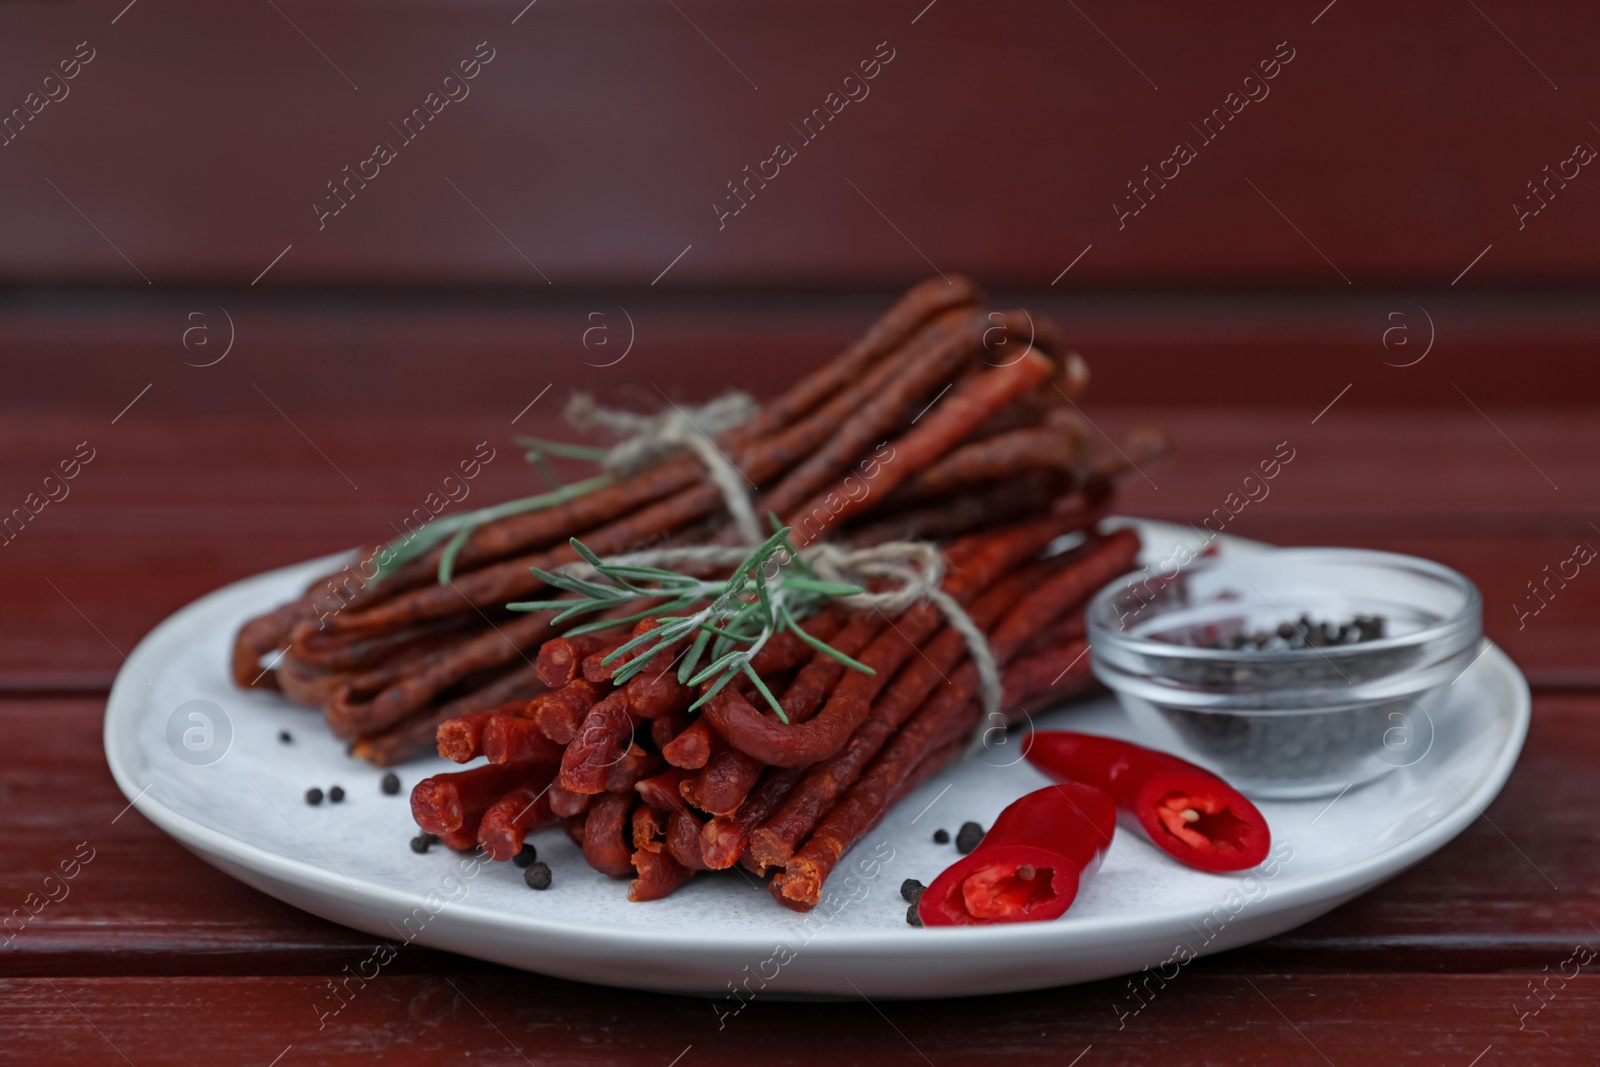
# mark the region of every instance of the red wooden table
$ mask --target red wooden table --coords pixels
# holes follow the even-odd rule
[[[0,936],[0,1063],[323,1063],[964,1063],[1008,1055],[1048,1064],[1594,1064],[1600,978],[1568,961],[1600,945],[1600,838],[1591,783],[1600,753],[1600,575],[1530,591],[1582,542],[1600,545],[1593,355],[1600,340],[1600,182],[1576,145],[1596,145],[1595,4],[1352,0],[1230,4],[917,0],[482,2],[86,0],[0,6],[0,758],[0,912],[29,918]],[[368,938],[297,912],[212,871],[131,811],[106,772],[98,727],[121,658],[159,619],[220,584],[367,540],[410,512],[480,440],[502,448],[473,488],[482,500],[524,495],[529,474],[506,445],[513,433],[552,428],[557,401],[575,386],[639,408],[740,386],[764,395],[853,336],[900,286],[935,270],[970,272],[1008,302],[1057,318],[1094,368],[1088,411],[1105,430],[1158,420],[1176,437],[1177,458],[1126,485],[1125,512],[1199,523],[1282,441],[1297,458],[1228,531],[1285,544],[1351,544],[1422,554],[1462,569],[1483,588],[1487,629],[1531,678],[1535,716],[1523,758],[1501,797],[1455,843],[1367,896],[1274,940],[1195,963],[1123,1026],[1124,982],[938,1003],[754,1004],[722,1030],[705,1002],[573,985],[413,947],[324,1028],[316,1011],[327,982],[370,953]],[[62,498],[5,527],[51,469],[91,454]],[[800,146],[778,178],[752,179],[782,137]],[[482,54],[467,97],[443,78]],[[63,862],[81,865],[62,899],[45,880]],[[399,146],[373,178],[374,140]],[[844,79],[881,54],[871,85]],[[415,119],[435,88],[456,98]]]
[[[2,550],[7,598],[0,666],[5,747],[0,776],[10,838],[0,876],[0,900],[17,907],[82,846],[95,858],[0,952],[0,1059],[18,1063],[331,1062],[358,1058],[386,1062],[672,1063],[853,1061],[953,1064],[1008,1054],[1054,1063],[1311,1063],[1593,1063],[1600,978],[1561,976],[1576,945],[1600,945],[1600,829],[1593,818],[1593,768],[1600,755],[1600,695],[1594,655],[1600,583],[1583,573],[1520,629],[1514,607],[1544,565],[1566,558],[1577,541],[1600,542],[1591,522],[1600,428],[1587,416],[1497,414],[1493,424],[1468,406],[1434,411],[1311,405],[1199,413],[1182,409],[1090,409],[1105,430],[1155,418],[1178,438],[1178,458],[1127,484],[1124,511],[1183,522],[1207,513],[1256,457],[1288,439],[1297,451],[1269,498],[1243,513],[1232,531],[1283,543],[1348,543],[1425,554],[1465,570],[1485,591],[1487,627],[1535,682],[1534,721],[1524,756],[1501,798],[1458,839],[1416,868],[1310,925],[1257,945],[1198,962],[1120,1026],[1123,981],[940,1003],[756,1004],[724,1029],[704,1001],[580,986],[415,947],[402,954],[322,1028],[314,1006],[327,981],[371,952],[366,936],[302,914],[214,872],[131,811],[107,774],[98,733],[106,688],[124,653],[165,614],[221,583],[361,540],[420,495],[465,446],[509,435],[511,419],[537,389],[481,412],[422,420],[322,413],[187,414],[149,410],[8,418],[0,483],[15,494],[61,452],[89,439],[97,452],[72,489]],[[480,491],[508,495],[527,483],[528,470],[509,458],[486,468]],[[529,413],[516,428],[552,424]]]

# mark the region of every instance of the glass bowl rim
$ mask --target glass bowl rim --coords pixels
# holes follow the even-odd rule
[[[1462,646],[1473,644],[1482,636],[1482,595],[1474,582],[1455,569],[1426,558],[1388,551],[1330,546],[1269,547],[1261,551],[1198,558],[1180,568],[1171,580],[1150,572],[1148,566],[1121,576],[1096,591],[1084,611],[1091,647],[1102,638],[1125,652],[1214,663],[1289,663],[1333,656],[1346,659],[1462,636],[1463,629],[1476,630]],[[1345,645],[1262,651],[1227,648],[1211,649],[1136,636],[1108,624],[1112,599],[1141,581],[1159,580],[1170,582],[1198,569],[1214,570],[1231,565],[1247,565],[1289,555],[1317,555],[1320,562],[1387,566],[1392,569],[1420,570],[1460,591],[1463,601],[1456,611],[1437,622],[1408,634]],[[1264,603],[1272,605],[1256,590]]]

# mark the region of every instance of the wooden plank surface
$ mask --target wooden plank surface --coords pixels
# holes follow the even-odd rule
[[[267,410],[263,393],[293,414],[378,410],[414,419],[422,413],[468,415],[511,406],[507,419],[548,383],[558,395],[579,387],[623,403],[660,405],[657,387],[676,397],[705,397],[731,387],[770,396],[801,369],[817,365],[856,338],[905,286],[931,274],[923,265],[900,272],[880,291],[800,290],[665,291],[644,286],[551,292],[394,290],[316,287],[279,292],[218,284],[137,292],[36,287],[0,291],[0,344],[9,368],[0,411],[75,410],[112,419],[148,384],[137,410],[148,413],[256,413]],[[1348,383],[1341,407],[1471,410],[1457,389],[1495,410],[1522,407],[1592,408],[1591,355],[1600,340],[1600,301],[1592,291],[1471,293],[1442,286],[1329,294],[1177,292],[997,288],[987,275],[992,307],[1021,307],[1056,322],[1092,366],[1094,406],[1322,407]]]
[[[1517,1015],[1539,1005],[1522,975],[1218,975],[1203,961],[1191,965],[1120,1029],[1118,1011],[1133,1001],[1121,982],[1105,982],[1033,993],[950,1001],[805,1004],[753,1001],[721,1030],[706,1001],[579,986],[519,974],[387,976],[369,982],[320,1030],[318,1008],[329,996],[322,975],[213,982],[202,979],[32,979],[0,981],[0,1024],[9,1036],[4,1054],[18,1063],[135,1064],[190,1061],[301,1064],[360,1062],[612,1065],[748,1065],[755,1048],[763,1064],[800,1065],[829,1061],[899,1065],[1015,1063],[1148,1065],[1373,1064],[1472,1065],[1485,1064],[1589,1065],[1600,1024],[1600,977],[1585,973],[1555,985],[1537,1016]],[[1552,973],[1569,951],[1552,954]]]
[[[615,3],[410,3],[381,9],[359,0],[300,6],[95,2],[0,6],[3,108],[19,108],[85,42],[95,58],[0,151],[0,278],[128,283],[229,279],[243,286],[272,265],[263,285],[328,281],[498,283],[538,290],[582,284],[647,284],[682,255],[663,284],[880,284],[927,265],[1044,287],[1092,245],[1062,285],[1446,285],[1480,256],[1463,285],[1581,284],[1596,277],[1600,199],[1573,146],[1597,141],[1586,106],[1600,78],[1588,52],[1600,25],[1595,7],[1572,0],[1523,8],[1455,2],[1190,5],[889,3]],[[409,141],[397,128],[482,41],[495,57]],[[335,200],[327,187],[371,157],[381,141],[398,155]],[[844,79],[879,51],[894,58],[846,104]],[[739,215],[718,222],[747,166],[771,177],[746,189]],[[1513,204],[1540,205],[1527,183],[1548,180],[1548,207],[1521,221]],[[826,127],[807,140],[798,126],[823,107]],[[765,164],[781,140],[797,154],[787,165]],[[1185,166],[1165,162],[1182,142],[1196,154]],[[341,212],[318,220],[319,197]]]

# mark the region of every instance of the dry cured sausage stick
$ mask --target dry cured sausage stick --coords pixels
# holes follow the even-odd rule
[[[443,845],[454,851],[472,851],[479,848],[475,832],[454,831],[435,835]]]
[[[300,598],[247,621],[236,635],[231,657],[231,673],[235,684],[243,688],[278,689],[278,684],[270,667],[264,668],[261,659],[284,648],[290,631],[299,621],[316,617],[311,601],[312,593],[308,591]],[[313,589],[323,580],[319,578]]]
[[[788,390],[786,394],[768,404],[754,419],[730,432],[730,436],[765,436],[801,417],[860,376],[862,372],[906,343],[927,321],[952,308],[975,305],[982,300],[982,292],[972,281],[958,275],[926,280],[912,287],[853,344]]]
[[[680,768],[670,767],[654,775],[643,778],[635,784],[634,789],[644,804],[655,809],[667,811],[677,810],[683,806],[679,792],[679,786],[688,773]]]
[[[751,660],[751,668],[763,676],[793,669],[811,660],[815,652],[813,647],[793,632],[785,630],[772,635]],[[841,618],[831,610],[813,616],[800,624],[802,629],[817,640],[827,642],[841,629]]]
[[[434,627],[434,632],[420,637],[414,635],[386,659],[360,667],[347,668],[320,666],[315,659],[302,655],[297,645],[290,646],[282,655],[275,670],[280,688],[289,699],[307,706],[323,708],[340,687],[358,680],[365,688],[374,689],[389,685],[449,655],[471,636],[463,620],[451,620],[448,627]]]
[[[615,651],[627,638],[613,638],[588,654],[581,662],[580,673],[582,677],[593,683],[609,683],[614,673],[624,665],[621,660],[607,665],[603,661]]]
[[[531,710],[541,732],[552,741],[564,745],[571,742],[588,712],[605,694],[606,688],[578,677],[561,688],[542,695],[531,704]]]
[[[591,708],[573,741],[567,746],[561,758],[560,785],[576,793],[598,793],[604,791],[608,769],[625,755],[626,746],[637,723],[628,711],[624,691],[614,691]]]
[[[649,729],[651,740],[658,751],[664,751],[668,744],[688,727],[692,721],[687,710],[674,712],[662,717],[650,720]]]
[[[614,878],[630,877],[635,873],[632,861],[630,814],[636,799],[631,795],[606,793],[592,799],[584,824],[582,846],[585,859],[595,869]]]
[[[950,686],[942,687],[888,744],[879,757],[825,817],[813,835],[786,865],[781,889],[774,892],[787,905],[804,911],[814,906],[820,898],[822,885],[844,852],[880,820],[911,775],[927,756],[946,746],[955,724],[969,725],[974,719],[977,673],[969,660],[952,675]]]
[[[1043,652],[1052,652],[1083,637],[1086,631],[1084,605],[1073,609],[1057,619],[1022,644],[1013,654],[1011,670],[1023,661]]]
[[[720,740],[707,719],[702,715],[694,720],[661,750],[668,763],[675,767],[694,770],[704,767],[713,751],[720,746]]]
[[[1138,535],[1130,528],[1122,528],[1072,551],[1068,564],[1024,598],[995,628],[989,638],[990,647],[999,662],[1006,662],[1014,652],[1055,620],[1133,565],[1140,547]]]
[[[634,902],[645,902],[663,898],[690,879],[697,872],[683,866],[663,851],[637,850],[632,857],[632,865],[638,875],[630,884],[628,899]]]
[[[947,672],[967,655],[966,639],[961,633],[947,626],[897,674],[890,685],[874,703],[870,715],[839,753],[811,767],[798,787],[789,796],[780,810],[751,835],[750,846],[756,860],[766,866],[783,865],[842,793],[855,782],[892,733],[922,705]],[[980,630],[990,627],[1051,570],[1050,561],[1013,572],[975,600],[968,613]]]
[[[512,765],[486,765],[459,772],[445,773],[425,778],[414,787],[411,796],[411,810],[417,825],[425,831],[440,835],[459,830],[476,836],[478,824],[488,807],[513,788],[549,776],[553,768],[547,764],[516,764]]]
[[[709,869],[725,869],[731,867],[745,854],[751,833],[777,811],[785,799],[804,776],[806,767],[786,768],[771,767],[767,769],[759,783],[731,816],[714,816],[702,829],[702,856]]]
[[[874,495],[889,493],[959,444],[968,434],[1006,404],[1048,378],[1054,367],[1046,357],[1031,349],[1018,362],[988,371],[951,391],[913,428],[892,443],[893,460],[881,464],[872,482],[873,493],[853,494],[843,482],[784,513],[787,523],[795,528],[797,546],[804,547],[822,537],[830,529],[865,509]]]
[[[529,571],[532,567],[553,570],[581,558],[567,543],[534,554],[521,556],[457,576],[449,585],[429,585],[410,590],[361,612],[345,612],[328,620],[330,627],[340,631],[373,631],[413,625],[427,620],[451,616],[471,608],[494,609],[544,588],[543,581]],[[617,519],[604,526],[582,534],[583,542],[600,556],[613,555],[677,529],[721,506],[723,499],[719,489],[701,483]]]
[[[335,671],[309,664],[295,655],[291,648],[280,655],[272,672],[276,687],[288,700],[305,707],[321,709],[333,691],[350,681],[353,676],[350,672]],[[396,677],[391,667],[390,677]]]
[[[667,851],[679,863],[692,870],[704,870],[709,869],[702,858],[701,845],[702,820],[686,809],[681,808],[672,813],[668,821],[666,840]]]
[[[605,783],[605,791],[615,793],[633,793],[638,782],[663,770],[664,762],[658,753],[647,752],[637,744],[631,744],[619,760],[608,768]]]
[[[462,715],[490,708],[517,699],[531,699],[541,688],[530,665],[524,664],[485,686],[439,707],[408,718],[383,732],[358,739],[351,746],[351,755],[382,767],[391,766],[421,755],[435,746],[437,725]]]
[[[734,749],[723,749],[717,756],[727,755],[730,761],[737,760],[738,770],[730,773],[723,786],[708,789],[700,799],[707,810],[729,812],[715,816],[702,832],[704,860],[716,870],[731,867],[745,851],[751,831],[772,815],[804,773],[802,768],[766,768],[757,760]],[[817,652],[785,689],[779,702],[792,724],[809,721],[843,673],[845,667],[831,656]],[[879,612],[853,612],[843,628],[830,639],[831,646],[854,658],[884,629],[887,621]],[[760,781],[752,793],[750,783]]]
[[[1022,701],[1036,699],[1054,704],[1064,702],[1100,689],[1100,683],[1093,673],[1086,642],[1079,638],[1053,649],[1022,657],[1014,663],[1005,676],[1006,702],[1008,708],[1013,708]],[[1014,723],[1019,717],[1012,712],[1010,718]]]
[[[872,520],[848,524],[836,536],[855,547],[867,547],[892,541],[911,540],[938,540],[969,533],[975,530],[1021,520],[1038,513],[1042,502],[1061,497],[1072,489],[1075,478],[1060,472],[1033,469],[1022,471],[985,490],[965,493],[952,498],[923,502],[892,510],[888,503],[882,516],[871,513],[866,518]]]
[[[380,731],[423,707],[427,702],[451,686],[477,672],[492,669],[524,655],[522,649],[533,647],[550,635],[551,627],[545,614],[531,614],[480,634],[428,667],[375,690],[367,687],[358,678],[337,691],[326,709],[326,718],[335,736],[345,739]]]
[[[668,814],[651,808],[645,805],[639,805],[633,811],[631,817],[631,837],[634,850],[660,851],[664,846],[664,840],[667,829]]]
[[[1066,343],[1058,324],[1046,317],[1033,315],[1022,307],[988,312],[984,317],[983,347],[978,362],[985,367],[1007,366],[1021,358],[1020,354],[1030,347],[1050,357],[1054,363],[1066,357]]]
[[[630,633],[614,639],[585,658],[582,665],[582,676],[593,682],[609,682],[640,650],[609,662],[605,662],[622,644],[633,637],[638,637],[660,626],[659,619],[647,618],[637,622]]]
[[[580,677],[583,663],[590,656],[604,649],[613,648],[621,641],[614,631],[600,631],[573,637],[557,636],[548,640],[540,647],[536,660],[538,675],[541,681],[552,689],[557,689]]]
[[[563,818],[571,818],[584,814],[587,810],[592,799],[591,795],[573,793],[560,786],[559,782],[552,782],[549,788],[548,796],[553,815]]]
[[[883,814],[898,804],[924,782],[959,756],[965,750],[968,739],[964,736],[946,741],[918,764],[907,779],[903,781],[885,808]],[[791,898],[786,891],[790,883],[787,870],[777,873],[768,883],[768,888],[775,901],[792,910],[802,912],[812,910],[821,899],[820,883],[814,898],[809,897],[796,886],[798,899]],[[881,819],[881,815],[872,824],[863,828],[857,839],[869,832]]]
[[[491,764],[512,764],[530,761],[558,763],[563,759],[564,747],[546,737],[534,720],[515,715],[497,715],[488,719],[483,728],[482,739],[482,751]]]
[[[643,472],[546,509],[523,513],[480,525],[467,538],[456,557],[455,570],[461,574],[512,554],[546,548],[647,506],[705,479],[704,466],[696,459],[686,457],[667,460]],[[376,588],[386,595],[435,581],[443,544],[396,569]]]
[[[680,792],[685,800],[711,815],[732,815],[742,803],[759,778],[765,767],[761,762],[736,749],[726,748],[712,754],[699,774],[681,783]]]
[[[988,439],[959,447],[904,484],[896,493],[896,499],[921,500],[954,495],[971,487],[1014,476],[1023,469],[1046,468],[1071,472],[1083,459],[1078,435],[1057,428],[1029,427],[1003,433]]]
[[[483,754],[482,736],[485,727],[492,718],[510,712],[504,707],[459,716],[440,724],[436,729],[436,742],[438,755],[455,763],[467,763]]]
[[[332,671],[359,671],[387,661],[396,655],[414,650],[417,646],[436,647],[445,638],[458,634],[471,623],[463,617],[375,635],[325,633],[309,620],[297,625],[291,635],[288,655],[306,664]]]
[[[477,834],[478,841],[492,860],[508,861],[520,851],[526,834],[553,819],[547,795],[548,787],[547,783],[543,786],[524,785],[511,790],[488,808],[482,817]]]
[[[902,613],[892,629],[881,634],[857,658],[878,673],[869,675],[852,670],[841,679],[821,711],[809,722],[786,725],[761,715],[751,705],[726,689],[703,708],[702,714],[731,745],[767,764],[796,767],[817,762],[838,752],[869,713],[872,700],[923,639],[937,627],[942,617],[935,606],[922,602]],[[944,581],[945,592],[964,602],[1043,549],[1059,527],[1047,519],[973,538],[960,546],[961,562],[951,568]]]
[[[864,402],[838,428],[836,432],[808,453],[761,502],[756,512],[786,515],[801,502],[841,474],[912,417],[928,396],[940,389],[981,346],[982,322],[971,308],[957,308],[938,315],[913,336],[894,360],[883,362],[868,375],[872,390],[858,394]]]

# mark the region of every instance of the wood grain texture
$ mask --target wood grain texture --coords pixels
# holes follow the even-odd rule
[[[648,283],[692,244],[663,284],[880,284],[935,265],[1043,287],[1093,244],[1062,285],[1300,285],[1331,289],[1392,283],[1446,286],[1491,243],[1463,285],[1579,284],[1596,277],[1600,200],[1585,169],[1521,228],[1513,204],[1593,133],[1585,107],[1600,79],[1586,49],[1600,27],[1595,8],[1572,0],[1519,10],[1432,0],[1400,6],[1345,0],[1334,8],[1249,2],[1217,10],[1170,1],[1133,8],[1016,2],[993,5],[847,3],[594,5],[548,0],[518,17],[523,4],[410,3],[382,11],[356,0],[314,5],[139,4],[101,0],[75,5],[10,4],[0,10],[0,63],[8,112],[84,40],[97,52],[59,103],[47,105],[0,153],[0,274],[9,280],[249,282],[292,245],[263,283],[441,281],[519,285],[534,293],[572,284]],[[480,41],[496,51],[461,101],[446,105],[409,144],[395,128]],[[796,129],[882,41],[895,58],[809,142]],[[725,225],[712,206],[782,141],[798,154]],[[384,142],[398,155],[321,227],[311,205]],[[1197,157],[1139,195],[1149,205],[1121,224],[1115,207],[1184,142]],[[1257,89],[1243,81],[1277,54],[1294,58]],[[1226,126],[1209,141],[1199,127],[1223,107]]]
[[[682,292],[641,287],[553,291],[307,288],[284,292],[216,285],[134,293],[100,289],[29,288],[0,292],[0,348],[7,356],[0,411],[74,410],[109,421],[149,384],[135,411],[171,413],[252,413],[267,410],[264,394],[293,415],[379,410],[413,421],[429,415],[514,414],[549,383],[556,397],[578,387],[632,405],[659,406],[662,396],[703,397],[731,387],[768,397],[854,340],[898,294],[898,288],[871,292],[806,289]],[[1455,386],[1489,410],[1532,407],[1593,408],[1589,361],[1600,338],[1600,302],[1589,292],[1462,293],[1415,289],[1329,294],[1219,293],[999,288],[984,274],[992,308],[1019,307],[1055,321],[1091,365],[1093,406],[1307,407],[1313,415],[1349,383],[1341,408],[1470,410]],[[924,264],[898,273],[891,282],[905,286],[931,274]]]
[[[1116,1005],[1132,1002],[1121,983],[1109,982],[1024,994],[951,1001],[802,1004],[755,1000],[720,1030],[710,1002],[566,984],[526,975],[386,976],[370,982],[318,1030],[317,1006],[327,995],[318,976],[241,979],[219,984],[201,979],[27,979],[0,982],[0,1017],[14,1062],[88,1064],[211,1062],[311,1064],[352,1062],[616,1065],[746,1064],[758,1042],[763,1061],[785,1067],[831,1060],[896,1065],[1015,1063],[1062,1065],[1073,1061],[1168,1067],[1228,1064],[1358,1064],[1396,1062],[1443,1067],[1474,1062],[1560,1067],[1592,1064],[1600,979],[1587,973],[1565,982],[1528,1025],[1540,1032],[1518,1029],[1517,1008],[1536,1003],[1523,975],[1219,975],[1203,961],[1191,966],[1120,1029]]]

